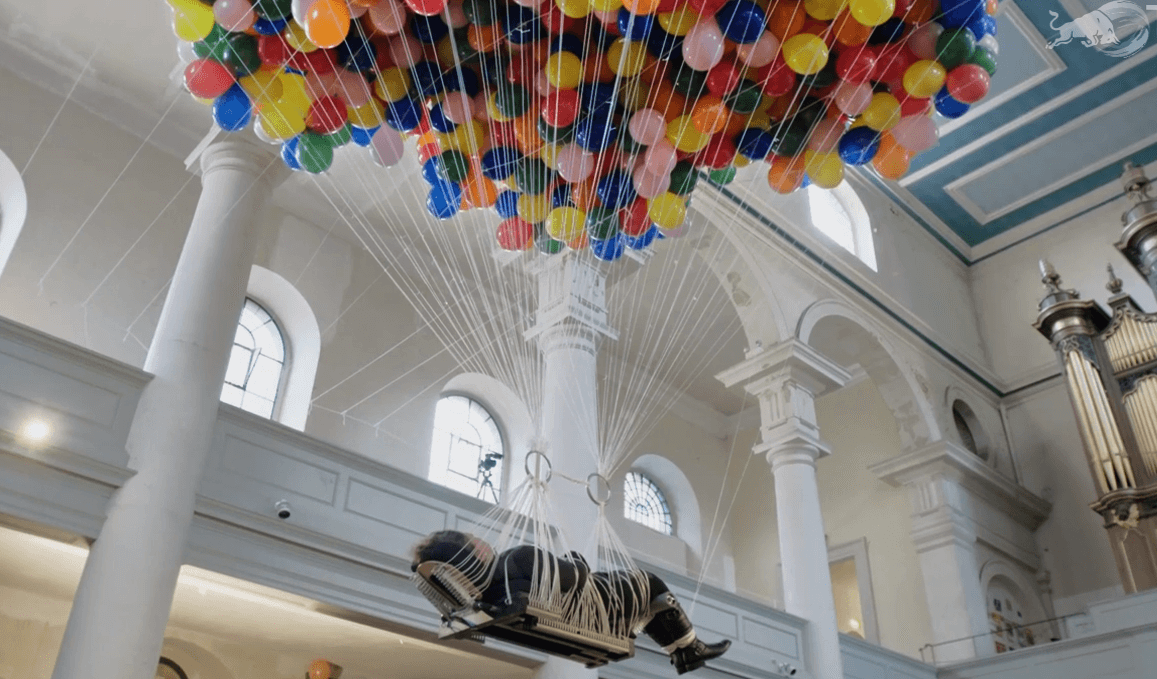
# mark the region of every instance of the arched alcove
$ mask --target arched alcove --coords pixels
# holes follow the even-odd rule
[[[441,394],[460,394],[479,402],[494,417],[502,434],[505,446],[505,461],[502,487],[507,489],[514,488],[525,479],[524,460],[533,445],[534,427],[528,408],[512,389],[493,377],[479,373],[471,372],[460,374],[452,378],[442,387]],[[433,412],[431,411],[431,426],[433,422]]]
[[[189,679],[234,679],[233,673],[217,657],[207,650],[191,642],[171,637],[166,637],[163,643],[161,657],[169,659],[180,667]]]
[[[7,155],[0,151],[0,278],[2,278],[5,267],[23,228],[27,214],[27,194],[23,180],[19,172]]]
[[[685,543],[696,558],[701,558],[703,553],[703,532],[700,506],[694,489],[689,479],[675,463],[665,457],[654,454],[643,454],[631,461],[629,470],[640,472],[655,481],[663,492],[673,516],[674,536]],[[618,504],[619,513],[622,514],[622,498],[620,493]],[[620,478],[618,487],[622,488]]]
[[[315,316],[309,304],[297,289],[287,280],[271,270],[253,265],[246,293],[264,307],[278,322],[284,335],[288,351],[287,368],[273,419],[295,429],[304,430],[309,411],[320,354],[320,330]]]

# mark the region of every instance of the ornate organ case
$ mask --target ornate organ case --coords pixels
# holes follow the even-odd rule
[[[1098,497],[1091,508],[1103,517],[1125,591],[1129,593],[1157,587],[1157,314],[1143,313],[1130,296],[1121,292],[1122,284],[1109,267],[1111,297],[1108,311],[1092,300],[1082,300],[1076,291],[1063,289],[1059,275],[1046,261],[1041,264],[1046,292],[1034,327],[1052,343],[1060,361]],[[1124,216],[1125,232],[1117,246],[1157,292],[1157,203],[1148,194],[1149,183],[1139,168],[1127,163],[1123,180],[1133,206]]]

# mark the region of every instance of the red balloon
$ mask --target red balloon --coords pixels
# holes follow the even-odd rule
[[[906,95],[898,97],[901,107],[901,113],[902,117],[907,117],[915,115],[922,115],[928,113],[932,105],[931,99],[925,99],[915,98]]]
[[[680,3],[680,0],[660,0],[656,13],[673,12],[677,8]]]
[[[440,147],[434,143],[420,145],[418,149],[419,162],[424,164],[429,159],[441,153]]]
[[[304,63],[300,70],[314,73],[318,75],[323,75],[334,71],[336,67],[336,61],[331,51],[327,49],[317,49],[312,52],[295,55],[294,59],[296,62],[297,56],[301,56]]]
[[[697,154],[694,165],[705,166],[715,169],[722,169],[731,165],[735,158],[737,151],[736,147],[730,136],[724,132],[715,135],[704,149]]]
[[[947,76],[946,83],[949,94],[955,99],[963,103],[970,104],[976,103],[987,95],[990,87],[990,77],[987,71],[979,65],[971,64],[964,64],[950,71]]]
[[[433,16],[442,12],[446,5],[446,0],[405,0],[405,4],[417,14],[428,16]]]
[[[232,72],[225,66],[215,61],[207,59],[197,59],[187,65],[184,72],[184,78],[187,89],[195,96],[204,99],[215,98],[225,93],[235,82]]]
[[[911,11],[917,0],[895,0],[895,10],[892,17],[903,19],[907,19],[910,11]]]
[[[532,53],[527,52],[513,55],[506,70],[507,80],[512,83],[528,86],[533,80],[540,69]]]
[[[878,58],[877,51],[871,46],[866,45],[843,49],[840,53],[836,63],[836,71],[840,79],[852,84],[859,84],[868,82],[876,71]]]
[[[620,211],[620,230],[625,235],[633,237],[642,236],[650,228],[651,222],[648,213],[648,204],[646,199],[639,197],[627,208]]]
[[[782,55],[777,55],[774,62],[763,67],[757,71],[758,81],[761,85],[763,93],[770,97],[778,97],[794,92],[797,84],[797,75],[786,64],[783,60]]]
[[[904,74],[910,66],[919,59],[903,45],[890,44],[881,49],[876,61],[876,67],[873,80],[884,82],[902,81]]]
[[[375,65],[378,72],[383,71],[396,65],[390,53],[388,39],[384,36],[374,35],[369,41],[374,45],[376,52],[376,58]]]
[[[514,127],[512,123],[504,123],[500,124],[494,124],[490,126],[490,139],[493,146],[517,146],[517,142],[514,131]]]
[[[279,66],[288,62],[293,55],[294,52],[280,35],[261,35],[257,37],[258,45],[258,52],[264,65]]]
[[[505,250],[516,251],[529,249],[533,244],[535,226],[533,224],[518,217],[512,217],[501,222],[497,229],[497,239],[500,246]]]
[[[556,127],[564,127],[572,124],[577,117],[579,106],[579,95],[577,91],[571,90],[558,90],[542,98],[541,115],[546,124]]]
[[[726,4],[726,0],[688,0],[687,5],[696,13],[703,17],[709,17],[713,16]]]
[[[741,74],[734,64],[727,60],[723,60],[714,67],[709,70],[706,80],[706,85],[709,92],[716,96],[722,97],[736,89],[741,81]]]
[[[325,96],[315,100],[311,105],[307,115],[307,126],[312,130],[325,134],[333,133],[343,128],[347,121],[347,107],[341,100],[334,96]]]
[[[546,11],[542,12],[541,17],[542,22],[545,28],[549,31],[556,34],[561,34],[569,30],[575,24],[576,19],[566,16],[555,4],[551,3]]]

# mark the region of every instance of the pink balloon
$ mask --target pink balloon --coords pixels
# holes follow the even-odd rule
[[[424,59],[421,48],[417,40],[406,35],[396,35],[390,38],[388,47],[390,55],[395,65],[401,68],[411,67]]]
[[[725,50],[725,43],[721,30],[714,19],[710,18],[698,23],[690,29],[684,37],[682,51],[686,64],[693,69],[703,71],[709,70],[721,61]]]
[[[247,0],[216,0],[213,4],[213,12],[216,22],[223,28],[228,31],[240,32],[249,29],[254,24],[256,17],[251,3]]]
[[[401,159],[405,150],[403,138],[400,133],[386,125],[382,125],[371,138],[370,143],[373,154],[373,158],[376,163],[384,167],[389,167],[398,163]]]
[[[818,153],[831,153],[837,149],[840,138],[844,131],[844,126],[835,120],[826,118],[816,123],[808,142],[808,148]]]
[[[309,11],[319,0],[292,0],[291,5],[291,13],[293,18],[299,25],[304,26]]]
[[[306,90],[310,95],[315,100],[328,95],[336,94],[338,90],[337,72],[333,72],[322,74],[311,71],[305,74]]]
[[[618,10],[613,10],[611,11],[595,11],[591,12],[599,19],[599,21],[605,25],[609,25],[613,24],[617,26],[618,14]]]
[[[649,147],[665,137],[667,125],[666,121],[662,114],[652,108],[645,108],[634,113],[629,123],[629,129],[632,136],[637,142]]]
[[[349,10],[351,19],[359,18],[365,15],[368,11],[368,7],[347,1],[347,6]]]
[[[472,102],[468,95],[462,92],[449,92],[442,103],[442,108],[445,115],[450,121],[456,124],[463,124],[470,121],[472,117]]]
[[[897,142],[906,149],[914,153],[921,153],[935,147],[939,140],[939,132],[935,123],[930,117],[923,115],[916,115],[903,118],[891,131]]]
[[[335,93],[342,97],[348,106],[355,108],[361,107],[368,103],[371,97],[370,87],[365,78],[357,73],[341,68],[335,70],[336,78]]]
[[[536,75],[534,83],[536,93],[543,97],[549,97],[554,90],[550,84],[544,68]]]
[[[406,10],[395,0],[379,0],[368,9],[368,18],[371,25],[379,32],[386,35],[396,35],[402,30],[406,21]]]
[[[585,180],[593,173],[595,166],[595,156],[585,151],[575,143],[565,145],[556,155],[557,170],[564,180],[571,182],[580,182]]]
[[[454,0],[447,5],[449,24],[451,28],[462,28],[468,24],[463,8],[463,2],[460,0]]]
[[[940,35],[944,32],[944,28],[937,22],[929,22],[914,30],[908,38],[906,43],[909,49],[919,58],[925,60],[937,60],[937,41]]]
[[[678,153],[672,144],[665,139],[660,139],[649,146],[644,156],[644,160],[647,169],[651,174],[662,175],[669,174],[678,162]]]
[[[739,45],[737,51],[738,60],[752,68],[760,68],[772,62],[782,46],[780,42],[771,32],[764,32],[755,43]]]
[[[526,7],[534,9],[538,9],[542,4],[542,0],[515,0],[516,3]]]
[[[633,181],[637,194],[642,197],[648,199],[652,199],[665,192],[670,186],[670,174],[656,174],[649,172],[645,166],[635,169],[633,176]]]
[[[850,116],[857,116],[864,112],[872,101],[873,93],[872,87],[867,83],[855,85],[842,81],[835,91],[834,97],[837,107],[844,113]]]
[[[686,232],[687,225],[686,221],[672,229],[666,229],[658,226],[661,235],[665,238],[675,239],[684,236]]]
[[[485,91],[482,91],[473,98],[473,114],[475,119],[484,122],[489,121],[489,116],[487,108],[487,95]]]

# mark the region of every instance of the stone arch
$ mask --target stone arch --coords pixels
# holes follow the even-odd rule
[[[994,559],[987,561],[980,569],[980,581],[981,591],[987,595],[990,585],[995,580],[1001,581],[1021,595],[1021,603],[1029,609],[1026,613],[1027,618],[1024,623],[1034,623],[1046,620],[1049,616],[1035,583],[1029,580],[1023,571],[1000,559]]]
[[[28,206],[26,188],[20,173],[7,155],[0,151],[0,277],[1,277],[26,220]]]
[[[234,675],[221,660],[207,650],[198,645],[191,642],[171,637],[166,637],[163,643],[161,657],[168,658],[178,664],[187,675],[189,679],[234,679]]]
[[[273,420],[298,430],[304,430],[310,407],[320,355],[321,340],[319,326],[312,309],[304,297],[289,281],[269,269],[253,265],[246,293],[269,312],[279,324],[287,346],[287,369]]]
[[[859,365],[873,381],[897,421],[903,450],[912,450],[943,437],[926,385],[913,369],[901,359],[899,353],[872,321],[855,309],[840,301],[828,299],[815,302],[804,311],[797,324],[796,338],[846,366]]]

